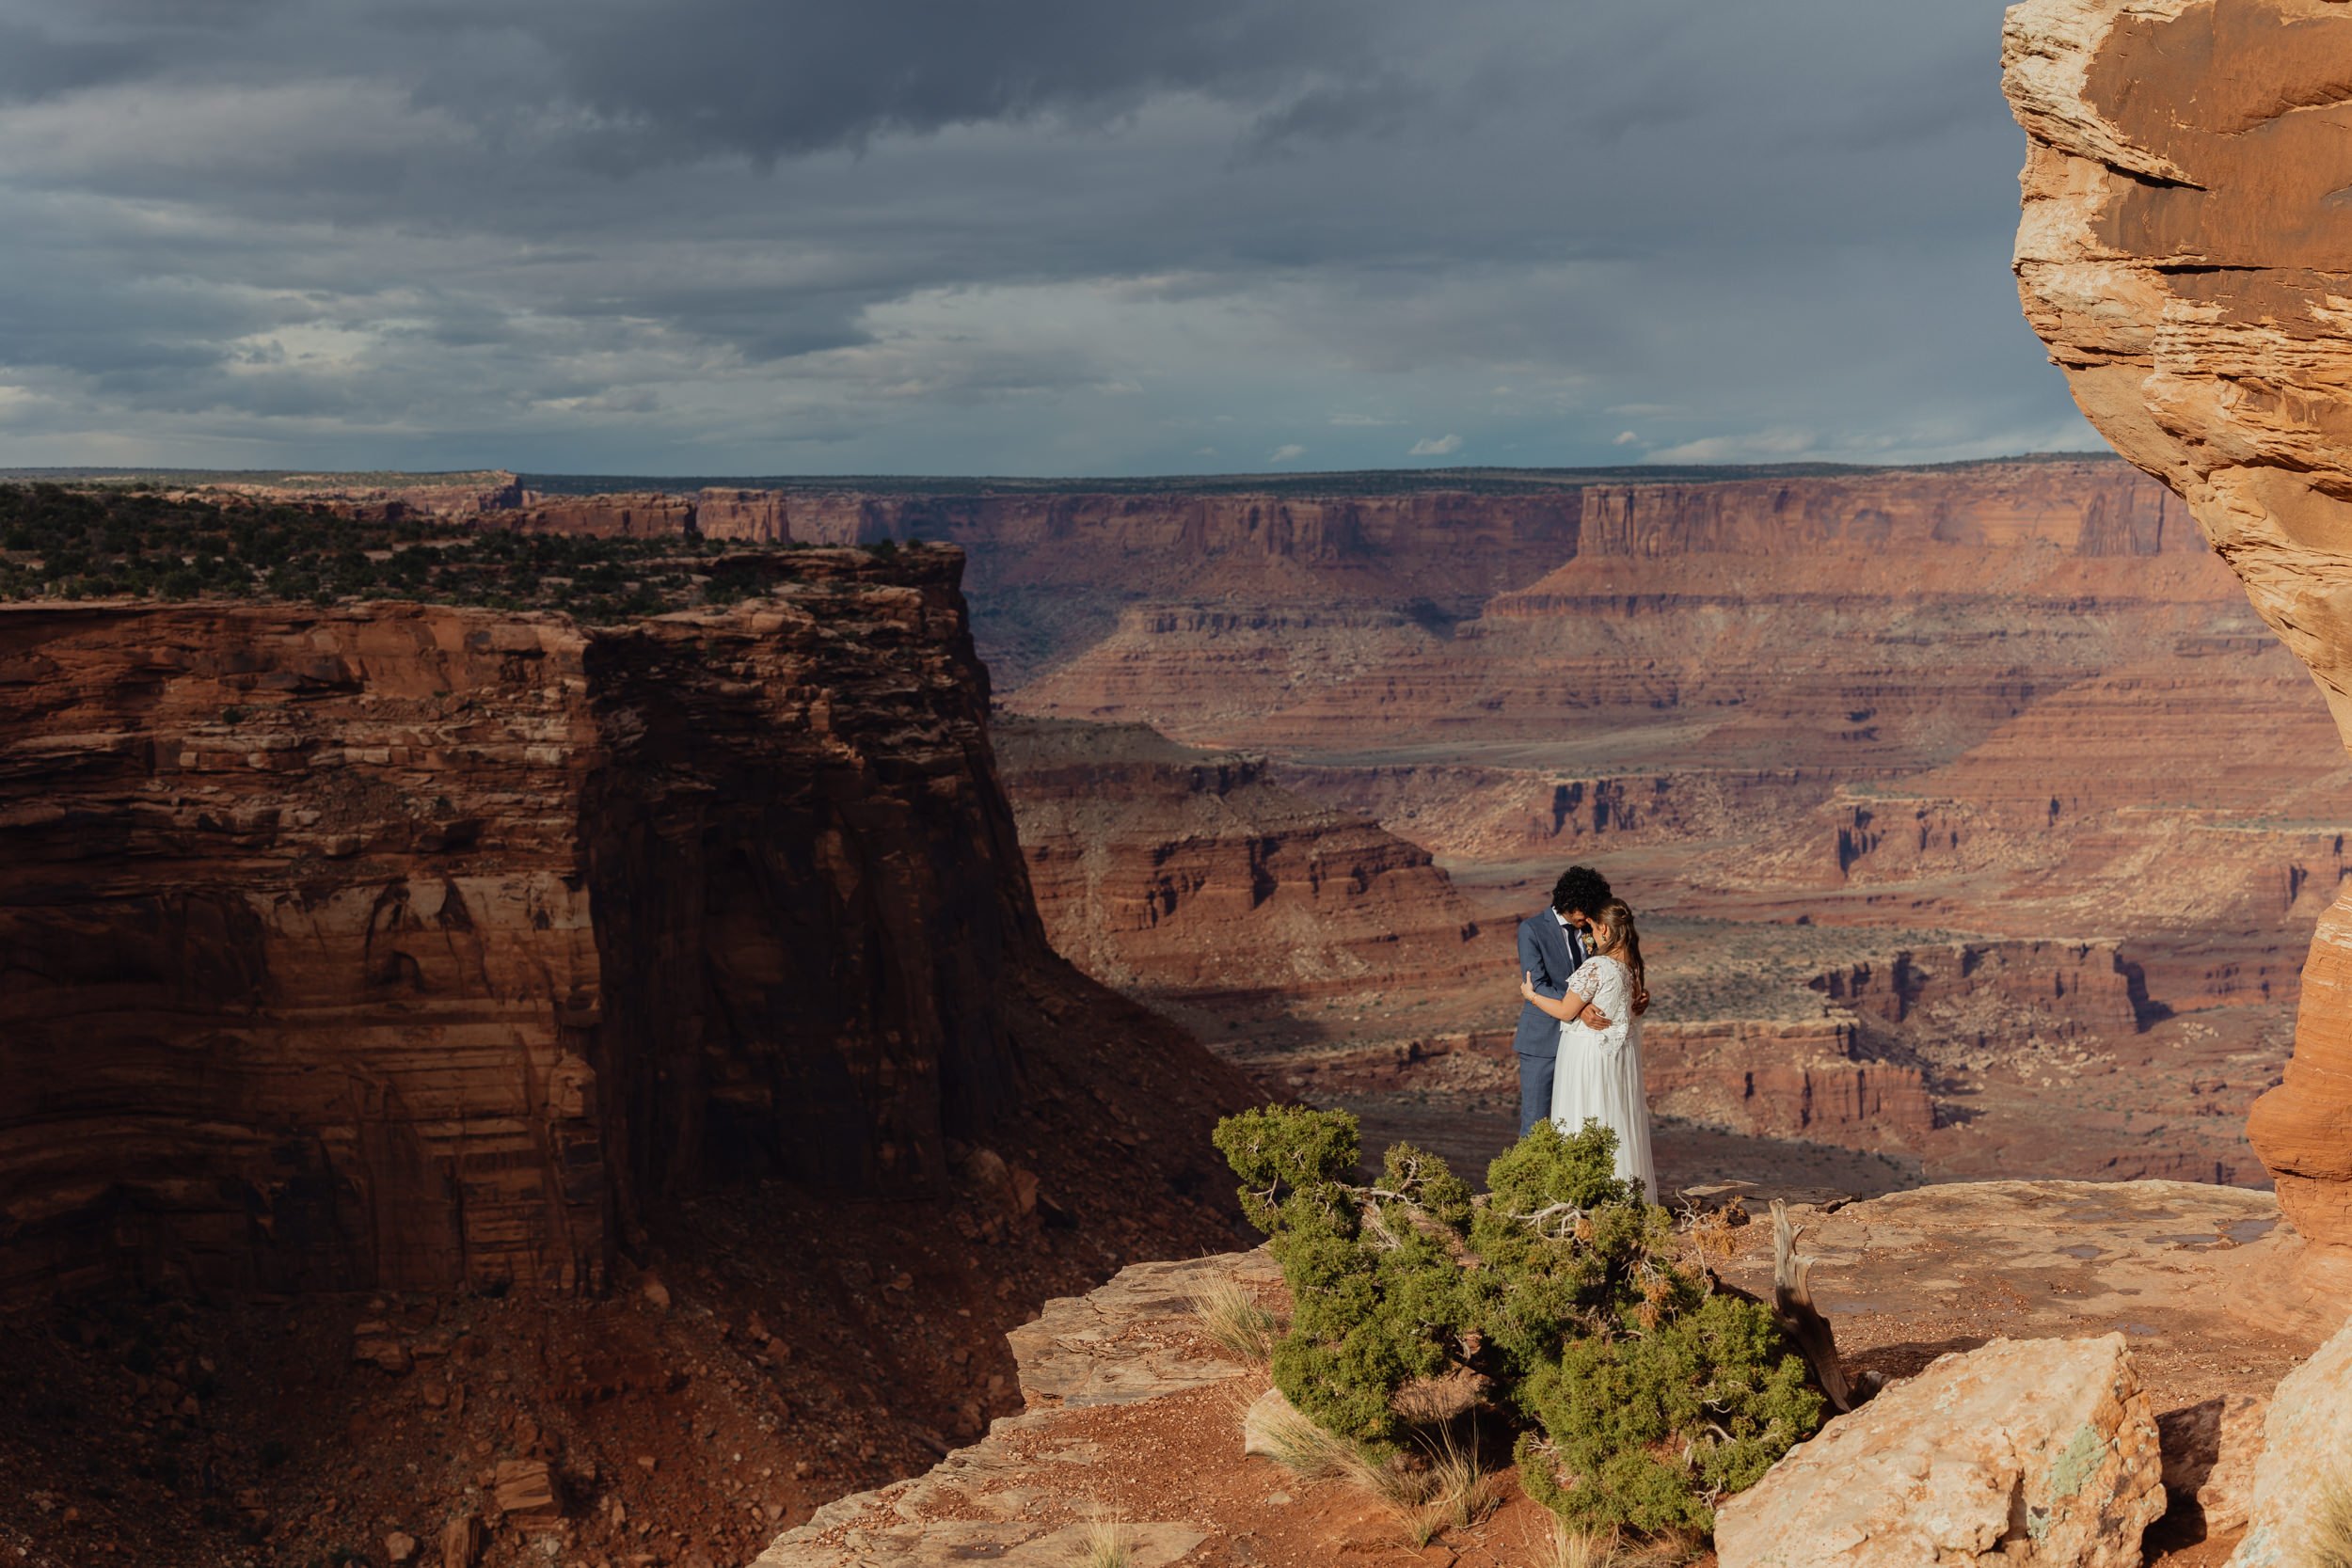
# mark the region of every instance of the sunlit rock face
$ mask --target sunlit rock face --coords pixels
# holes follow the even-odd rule
[[[2015,261],[2024,308],[2089,418],[2124,456],[2175,489],[2242,580],[2257,611],[2311,669],[2344,733],[2352,737],[2352,6],[2338,0],[2028,0],[2007,13],[2004,87],[2030,139]],[[2352,903],[2341,898],[2319,927],[2305,975],[2295,1054],[2282,1085],[2257,1101],[2248,1128],[2290,1218],[2312,1238],[2352,1244]]]

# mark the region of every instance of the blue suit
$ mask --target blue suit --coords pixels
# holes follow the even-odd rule
[[[1518,1055],[1520,1090],[1520,1137],[1525,1137],[1549,1112],[1561,1026],[1560,1022],[1531,1004],[1524,1004],[1515,1033],[1514,1048]],[[1587,957],[1581,934],[1566,927],[1548,907],[1521,922],[1517,933],[1518,953],[1522,972],[1532,975],[1537,991],[1556,1000],[1565,995],[1567,980]]]

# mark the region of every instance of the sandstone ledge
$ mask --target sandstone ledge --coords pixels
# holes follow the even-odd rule
[[[1801,1250],[1816,1254],[1815,1291],[1835,1319],[1848,1366],[1909,1377],[1941,1355],[1994,1339],[2092,1339],[2121,1334],[2150,1410],[2162,1414],[2268,1390],[2324,1338],[2344,1300],[2313,1287],[2306,1243],[2283,1225],[2271,1194],[2153,1180],[2134,1182],[2010,1181],[1933,1185],[1826,1212],[1800,1209]],[[1187,1322],[1189,1293],[1220,1275],[1268,1288],[1279,1277],[1263,1249],[1187,1262],[1135,1265],[1091,1295],[1051,1302],[1041,1318],[1009,1335],[1029,1408],[921,1477],[838,1500],[771,1545],[755,1568],[905,1568],[977,1560],[1039,1568],[1077,1560],[1090,1515],[1113,1473],[1159,1467],[1170,1499],[1216,1495],[1216,1488],[1179,1486],[1200,1472],[1258,1463],[1239,1458],[1241,1406],[1263,1381],[1215,1356]],[[1310,1564],[1334,1560],[1347,1542],[1272,1539],[1256,1498],[1295,1481],[1261,1464],[1247,1500],[1248,1517],[1185,1502],[1144,1520],[1126,1514],[1137,1568],[1158,1568],[1207,1544],[1208,1560]],[[1743,1287],[1769,1283],[1772,1259],[1759,1225],[1727,1273]],[[1534,1505],[1516,1497],[1498,1517],[1498,1531],[1516,1541],[1542,1517]],[[1111,1433],[1097,1417],[1120,1405],[1138,1417]],[[1231,1408],[1185,1408],[1223,1384]],[[1219,1537],[1258,1556],[1216,1558]]]
[[[1038,1472],[1063,1465],[1088,1465],[1096,1456],[1095,1444],[1057,1435],[1064,1410],[1145,1402],[1241,1377],[1246,1369],[1213,1354],[1188,1323],[1190,1294],[1214,1281],[1232,1278],[1252,1286],[1279,1283],[1279,1273],[1263,1251],[1130,1266],[1093,1293],[1049,1302],[1038,1320],[1009,1333],[1027,1412],[995,1421],[982,1442],[957,1451],[925,1476],[836,1500],[771,1544],[754,1568],[872,1568],[982,1560],[1014,1565],[1063,1565],[1078,1559],[1088,1528],[1042,1505],[1054,1488]],[[1180,1558],[1207,1536],[1206,1528],[1188,1520],[1126,1521],[1135,1568],[1153,1568]]]

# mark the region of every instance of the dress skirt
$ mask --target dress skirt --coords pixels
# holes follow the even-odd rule
[[[1565,1134],[1581,1132],[1587,1119],[1597,1120],[1616,1133],[1615,1174],[1619,1179],[1638,1180],[1650,1202],[1660,1202],[1643,1075],[1639,1020],[1625,1025],[1623,1043],[1613,1053],[1605,1048],[1609,1034],[1580,1023],[1563,1024],[1554,1076],[1551,1118]]]

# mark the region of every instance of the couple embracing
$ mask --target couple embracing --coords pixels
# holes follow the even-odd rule
[[[1616,1133],[1616,1177],[1639,1180],[1650,1202],[1659,1202],[1641,1061],[1640,1017],[1649,1006],[1638,934],[1629,906],[1613,896],[1606,878],[1591,867],[1572,866],[1556,882],[1549,908],[1523,921],[1517,934],[1524,1006],[1515,1035],[1521,1093],[1519,1136],[1524,1137],[1548,1117],[1564,1133],[1574,1134],[1596,1119]]]

